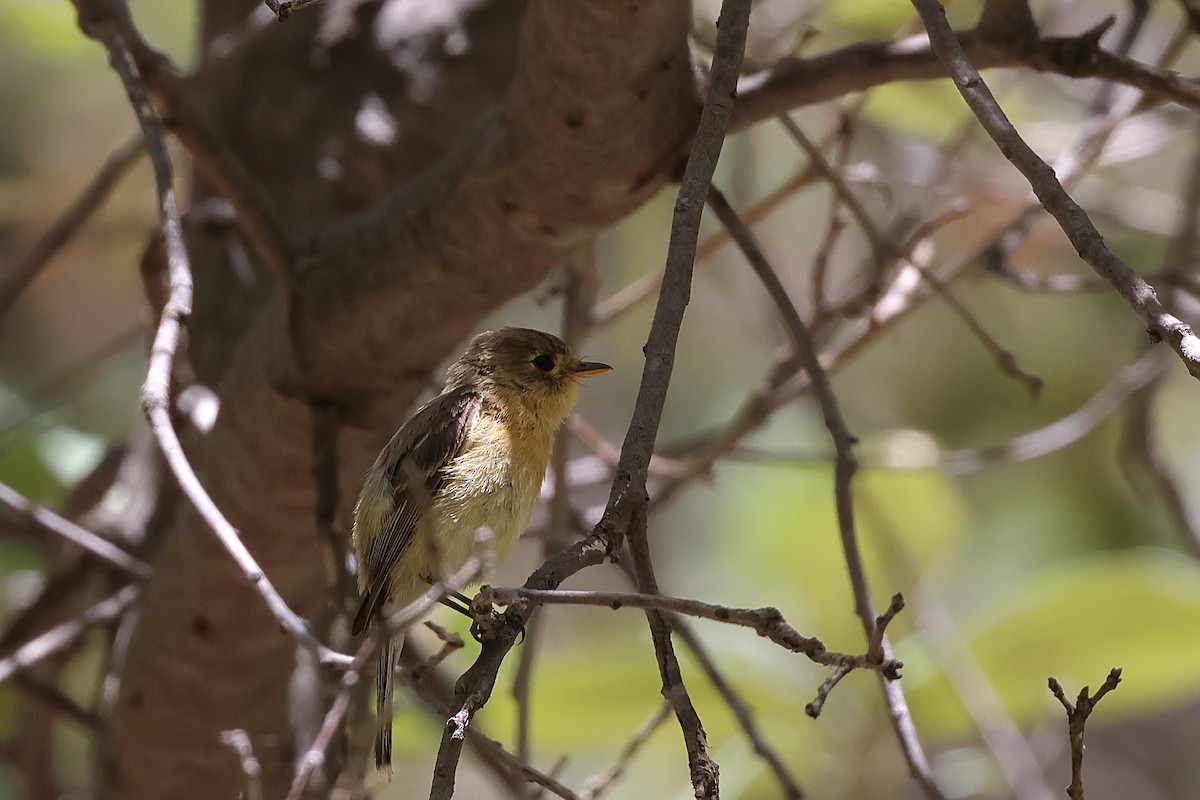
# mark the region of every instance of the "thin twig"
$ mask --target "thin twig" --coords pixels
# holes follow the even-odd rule
[[[839,531],[858,615],[872,650],[878,648],[881,655],[890,656],[883,632],[887,617],[876,617],[856,534],[851,485],[858,464],[851,450],[856,440],[847,430],[815,343],[778,277],[755,240],[726,199],[715,187],[711,187],[708,197],[710,207],[730,232],[772,299],[784,321],[811,384],[814,395],[835,449],[834,492]],[[880,679],[894,729],[913,777],[931,800],[941,800],[944,796],[933,779],[926,756],[915,731],[903,691],[898,682],[881,673]]]
[[[1083,686],[1074,704],[1070,703],[1058,681],[1051,676],[1048,680],[1048,687],[1065,709],[1068,719],[1072,769],[1072,779],[1067,791],[1070,800],[1085,800],[1082,772],[1082,764],[1084,752],[1084,737],[1086,722],[1092,711],[1101,699],[1109,692],[1116,689],[1121,680],[1122,669],[1113,668],[1096,694],[1089,696],[1089,687]]]
[[[6,484],[0,482],[0,503],[24,515],[46,530],[64,538],[125,573],[140,580],[147,580],[154,573],[150,565],[131,555],[111,542],[59,515],[33,502]]]
[[[245,790],[244,794],[245,800],[262,800],[263,796],[261,765],[254,753],[250,738],[247,732],[242,729],[232,729],[223,732],[220,737],[222,742],[228,746],[238,758],[240,768],[243,774]]]
[[[48,657],[64,650],[94,626],[118,619],[130,608],[140,595],[141,587],[136,584],[129,584],[104,600],[89,608],[77,616],[49,630],[20,647],[10,655],[0,660],[0,682],[7,680],[16,673],[31,666]]]
[[[341,688],[325,717],[318,734],[301,759],[287,799],[298,800],[303,797],[316,770],[324,763],[326,754],[336,735],[341,731],[343,721],[350,707],[355,688],[361,679],[363,668],[372,662],[385,642],[417,622],[443,598],[462,589],[477,579],[483,570],[484,560],[478,556],[471,556],[460,569],[446,579],[435,583],[417,599],[390,615],[379,625],[373,626],[371,632],[360,646],[341,677]],[[389,719],[381,724],[392,724]]]
[[[670,704],[664,701],[655,712],[646,719],[625,745],[612,765],[603,772],[587,779],[584,790],[579,794],[580,800],[596,800],[623,776],[631,761],[653,734],[667,719],[671,710]]]
[[[989,352],[1001,372],[1021,384],[1029,393],[1032,399],[1037,399],[1044,387],[1044,381],[1039,377],[1022,369],[1011,351],[1004,348],[984,329],[982,325],[957,297],[930,271],[919,264],[910,261],[919,272],[924,280]]]
[[[502,747],[475,721],[466,730],[466,741],[473,749],[475,757],[500,781],[510,797],[519,797],[521,790],[530,786],[543,786],[561,797],[574,798],[574,794],[552,776],[541,772]],[[428,665],[436,656],[425,660],[406,645],[401,657],[416,665],[411,670],[401,670],[397,676],[431,712],[434,716],[444,721],[451,713],[449,706],[452,687],[439,680],[440,676],[428,670]]]
[[[1069,414],[1039,429],[1020,435],[1001,445],[982,448],[971,448],[947,452],[938,460],[944,470],[952,474],[966,474],[976,472],[999,463],[1023,463],[1057,451],[1081,439],[1119,409],[1130,396],[1163,374],[1170,364],[1170,360],[1163,355],[1163,351],[1150,350],[1120,372],[1085,403]]]
[[[824,680],[818,688],[815,698],[805,706],[805,711],[808,716],[815,719],[819,717],[823,709],[825,702],[835,686],[847,675],[853,670],[848,666],[840,666]]]
[[[1110,250],[1086,213],[1065,190],[1052,169],[1023,140],[1007,118],[974,66],[968,61],[961,44],[947,21],[944,10],[937,0],[912,0],[927,30],[932,50],[945,65],[967,104],[1004,155],[1020,170],[1043,205],[1057,221],[1081,258],[1112,286],[1140,317],[1154,342],[1165,341],[1176,351],[1192,376],[1200,380],[1200,340],[1188,325],[1168,312],[1158,300],[1153,288]]]
[[[792,138],[806,154],[810,164],[829,185],[837,197],[849,210],[867,239],[878,259],[883,259],[892,248],[869,214],[853,192],[849,188],[843,176],[826,160],[818,147],[800,128],[787,112],[776,116]]]
[[[4,317],[23,291],[101,205],[121,179],[144,153],[141,135],[135,135],[117,146],[80,194],[42,236],[23,260],[19,262],[0,287],[0,320]]]
[[[1200,517],[1192,507],[1158,441],[1154,408],[1162,380],[1162,375],[1134,392],[1128,405],[1121,452],[1130,457],[1120,459],[1121,465],[1141,467],[1131,478],[1144,477],[1162,499],[1185,545],[1194,557],[1200,558]],[[1200,147],[1196,147],[1183,188],[1179,220],[1163,261],[1163,270],[1167,275],[1180,276],[1196,271],[1200,254]],[[1181,293],[1177,287],[1172,287],[1176,297]]]
[[[99,714],[82,706],[57,686],[42,680],[30,672],[17,671],[12,677],[13,684],[23,692],[29,695],[52,711],[63,715],[88,730],[96,734],[104,734],[105,723]]]
[[[661,286],[663,274],[661,270],[645,274],[595,305],[591,315],[592,323],[597,326],[607,325],[652,296]],[[810,160],[789,178],[747,208],[742,215],[749,225],[764,219],[779,208],[797,192],[814,184],[820,174]],[[725,229],[718,229],[698,243],[696,253],[696,262],[702,262],[711,257],[731,240]],[[830,145],[828,140],[817,144],[822,150]]]

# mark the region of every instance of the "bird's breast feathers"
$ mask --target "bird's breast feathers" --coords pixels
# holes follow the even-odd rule
[[[506,556],[528,524],[537,498],[550,452],[551,433],[516,431],[489,415],[482,415],[472,428],[462,449],[446,467],[444,484],[438,494],[434,509],[439,521],[438,540],[447,564],[455,568],[466,560],[474,549],[474,533],[482,525],[490,528],[493,535],[492,545],[498,563]]]

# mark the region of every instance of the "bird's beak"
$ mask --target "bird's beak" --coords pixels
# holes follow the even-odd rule
[[[569,367],[567,371],[573,375],[579,377],[585,377],[599,374],[610,371],[614,368],[609,365],[600,362],[578,361]]]

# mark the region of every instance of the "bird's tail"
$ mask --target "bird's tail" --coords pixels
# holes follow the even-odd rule
[[[377,731],[375,745],[375,763],[378,770],[387,774],[390,780],[392,769],[392,724],[393,712],[392,708],[394,673],[403,643],[403,636],[390,638],[385,644],[380,654],[377,681]]]

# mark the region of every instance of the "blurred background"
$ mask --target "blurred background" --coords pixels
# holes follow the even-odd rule
[[[860,446],[855,509],[875,602],[902,591],[910,604],[889,628],[916,724],[939,784],[951,798],[1064,797],[1069,774],[1065,715],[1045,684],[1054,675],[1071,696],[1121,666],[1125,681],[1101,703],[1088,726],[1087,797],[1148,799],[1200,797],[1200,567],[1191,511],[1200,500],[1200,387],[1174,358],[1154,359],[1138,319],[1115,294],[1096,285],[1052,220],[1036,213],[1019,235],[997,238],[1031,203],[1028,187],[979,130],[949,82],[894,84],[793,113],[790,118],[824,152],[875,225],[887,237],[927,222],[912,259],[944,282],[947,298],[910,266],[888,272],[885,294],[899,312],[870,333],[864,315],[824,313],[858,287],[877,259],[869,235],[826,180],[796,181],[810,161],[783,124],[769,120],[729,138],[715,182],[753,223],[762,246],[830,355],[836,395]],[[81,482],[132,431],[146,359],[148,311],[137,266],[156,218],[149,164],[137,159],[105,203],[0,319],[0,481],[52,509],[64,510]],[[674,490],[650,517],[651,541],[663,592],[740,607],[777,606],[798,630],[846,653],[862,650],[833,507],[831,447],[811,397],[787,401],[701,477]],[[0,0],[0,272],[11,274],[113,150],[136,135],[134,117],[99,47],[79,34],[69,3]],[[1116,253],[1143,275],[1181,270],[1172,260],[1188,215],[1186,192],[1200,180],[1197,114],[1167,103],[1136,110],[1127,89],[1106,93],[1097,82],[1002,69],[984,75],[1022,134],[1048,162],[1073,155],[1105,123],[1104,145],[1072,190]],[[646,620],[635,610],[547,608],[523,648],[536,665],[529,688],[528,747],[533,762],[573,787],[606,770],[662,703]],[[803,712],[827,672],[743,629],[697,621],[694,628],[798,781],[815,798],[915,798],[873,675],[853,674],[834,690],[818,721]],[[660,441],[662,454],[685,460],[734,419],[788,349],[777,315],[743,259],[708,218]],[[674,195],[674,187],[600,238],[595,253],[604,323],[581,346],[617,371],[588,383],[577,412],[601,437],[619,447],[632,407],[654,298],[625,305],[621,292],[662,269]],[[843,0],[811,4],[764,0],[756,6],[746,69],[919,29],[908,3]],[[779,786],[690,654],[681,648],[685,676],[707,730],[727,798],[776,798]],[[606,797],[691,797],[678,727],[671,719],[655,728]],[[46,536],[14,515],[0,514],[0,618],[10,618],[36,595],[49,559]],[[395,726],[398,777],[382,797],[424,796],[442,721],[402,698]],[[1200,73],[1198,40],[1181,38],[1183,3],[1158,2],[1143,23],[1130,55],[1149,64],[1168,54],[1181,75]],[[191,5],[130,2],[145,36],[185,68],[195,63],[196,23]],[[88,796],[96,775],[90,736],[80,721],[58,715],[53,768],[65,796]],[[1090,0],[1035,5],[1045,31],[1074,35],[1116,14],[1106,46],[1119,40],[1132,18],[1127,4]],[[488,321],[557,330],[562,323],[562,274]],[[106,651],[100,635],[68,664],[64,688],[84,708],[97,691]],[[478,725],[508,744],[516,738],[515,657]],[[573,495],[590,523],[606,498],[606,477],[587,478],[592,449],[573,436],[568,442],[582,484]],[[20,749],[16,685],[0,683],[0,756]],[[528,536],[493,582],[519,585],[540,561],[542,541]],[[580,573],[563,588],[628,588],[619,566]],[[717,3],[696,4],[695,54],[707,63]],[[1185,320],[1200,321],[1184,275],[1159,293]],[[460,782],[463,797],[493,797],[486,775],[468,764]],[[19,775],[0,760],[0,799],[23,796]],[[955,2],[947,9],[956,28],[975,24],[979,4]],[[470,640],[442,669],[457,676],[477,652]],[[672,482],[670,457],[657,472],[658,489]],[[448,612],[436,620],[464,634],[464,621]],[[1021,373],[998,367],[999,351],[1010,353]],[[183,151],[176,153],[185,198],[188,172]],[[815,301],[818,270],[826,302]]]

